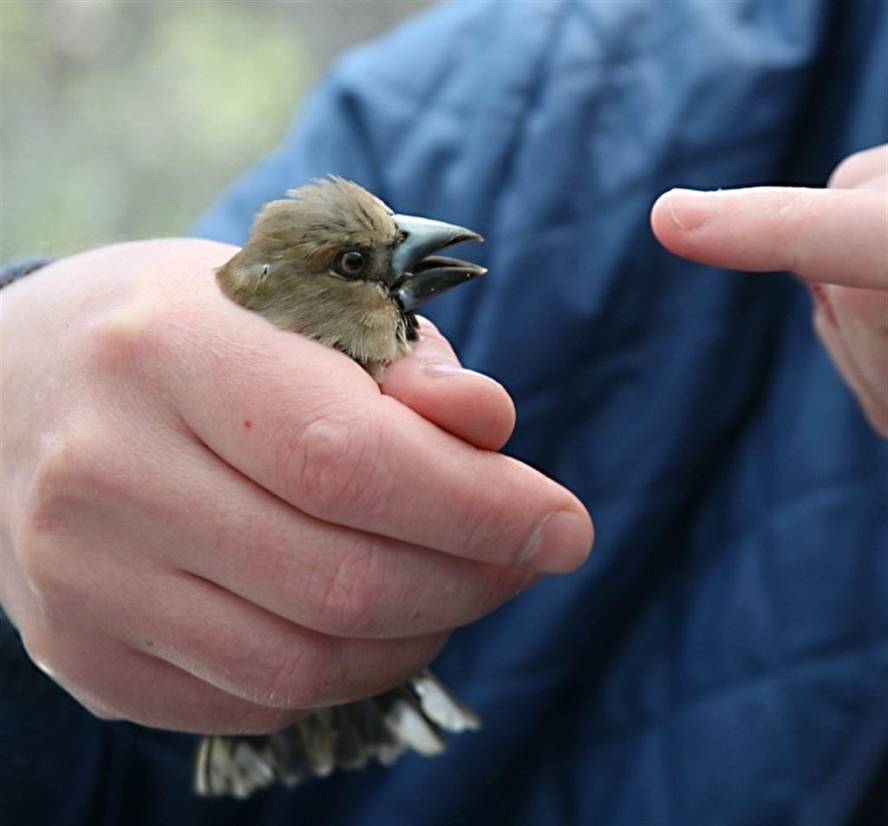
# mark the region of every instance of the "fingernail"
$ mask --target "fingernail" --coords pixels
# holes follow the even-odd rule
[[[521,564],[549,573],[566,573],[573,570],[585,561],[591,551],[592,541],[588,521],[575,513],[567,511],[557,511],[544,518],[534,531],[527,543],[521,558]]]
[[[674,223],[683,230],[688,231],[701,228],[710,220],[715,211],[717,203],[717,193],[677,188],[668,192],[667,201]]]

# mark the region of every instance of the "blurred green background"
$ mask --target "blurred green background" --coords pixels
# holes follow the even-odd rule
[[[268,3],[237,0],[140,1],[126,0],[0,0],[0,262],[36,253],[61,254],[123,239],[181,234],[235,176],[259,159],[279,141],[307,90],[342,49],[385,32],[402,19],[432,4],[427,0],[304,0]]]

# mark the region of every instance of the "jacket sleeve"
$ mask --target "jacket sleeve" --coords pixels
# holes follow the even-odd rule
[[[33,256],[4,265],[0,269],[0,289],[53,262],[54,259],[40,256]]]

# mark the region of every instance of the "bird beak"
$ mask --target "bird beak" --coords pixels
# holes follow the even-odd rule
[[[394,220],[405,235],[405,239],[395,248],[392,257],[393,282],[392,289],[404,310],[408,312],[416,309],[432,297],[486,273],[486,268],[464,261],[432,254],[454,244],[470,241],[480,242],[484,239],[475,232],[459,226],[415,216],[393,215]]]

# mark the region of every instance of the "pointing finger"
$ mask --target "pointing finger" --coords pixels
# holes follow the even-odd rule
[[[748,271],[791,271],[804,280],[868,288],[888,289],[888,192],[868,190],[820,189],[763,187],[709,192],[676,189],[662,195],[653,207],[651,221],[655,235],[668,250],[690,260],[715,266]]]

